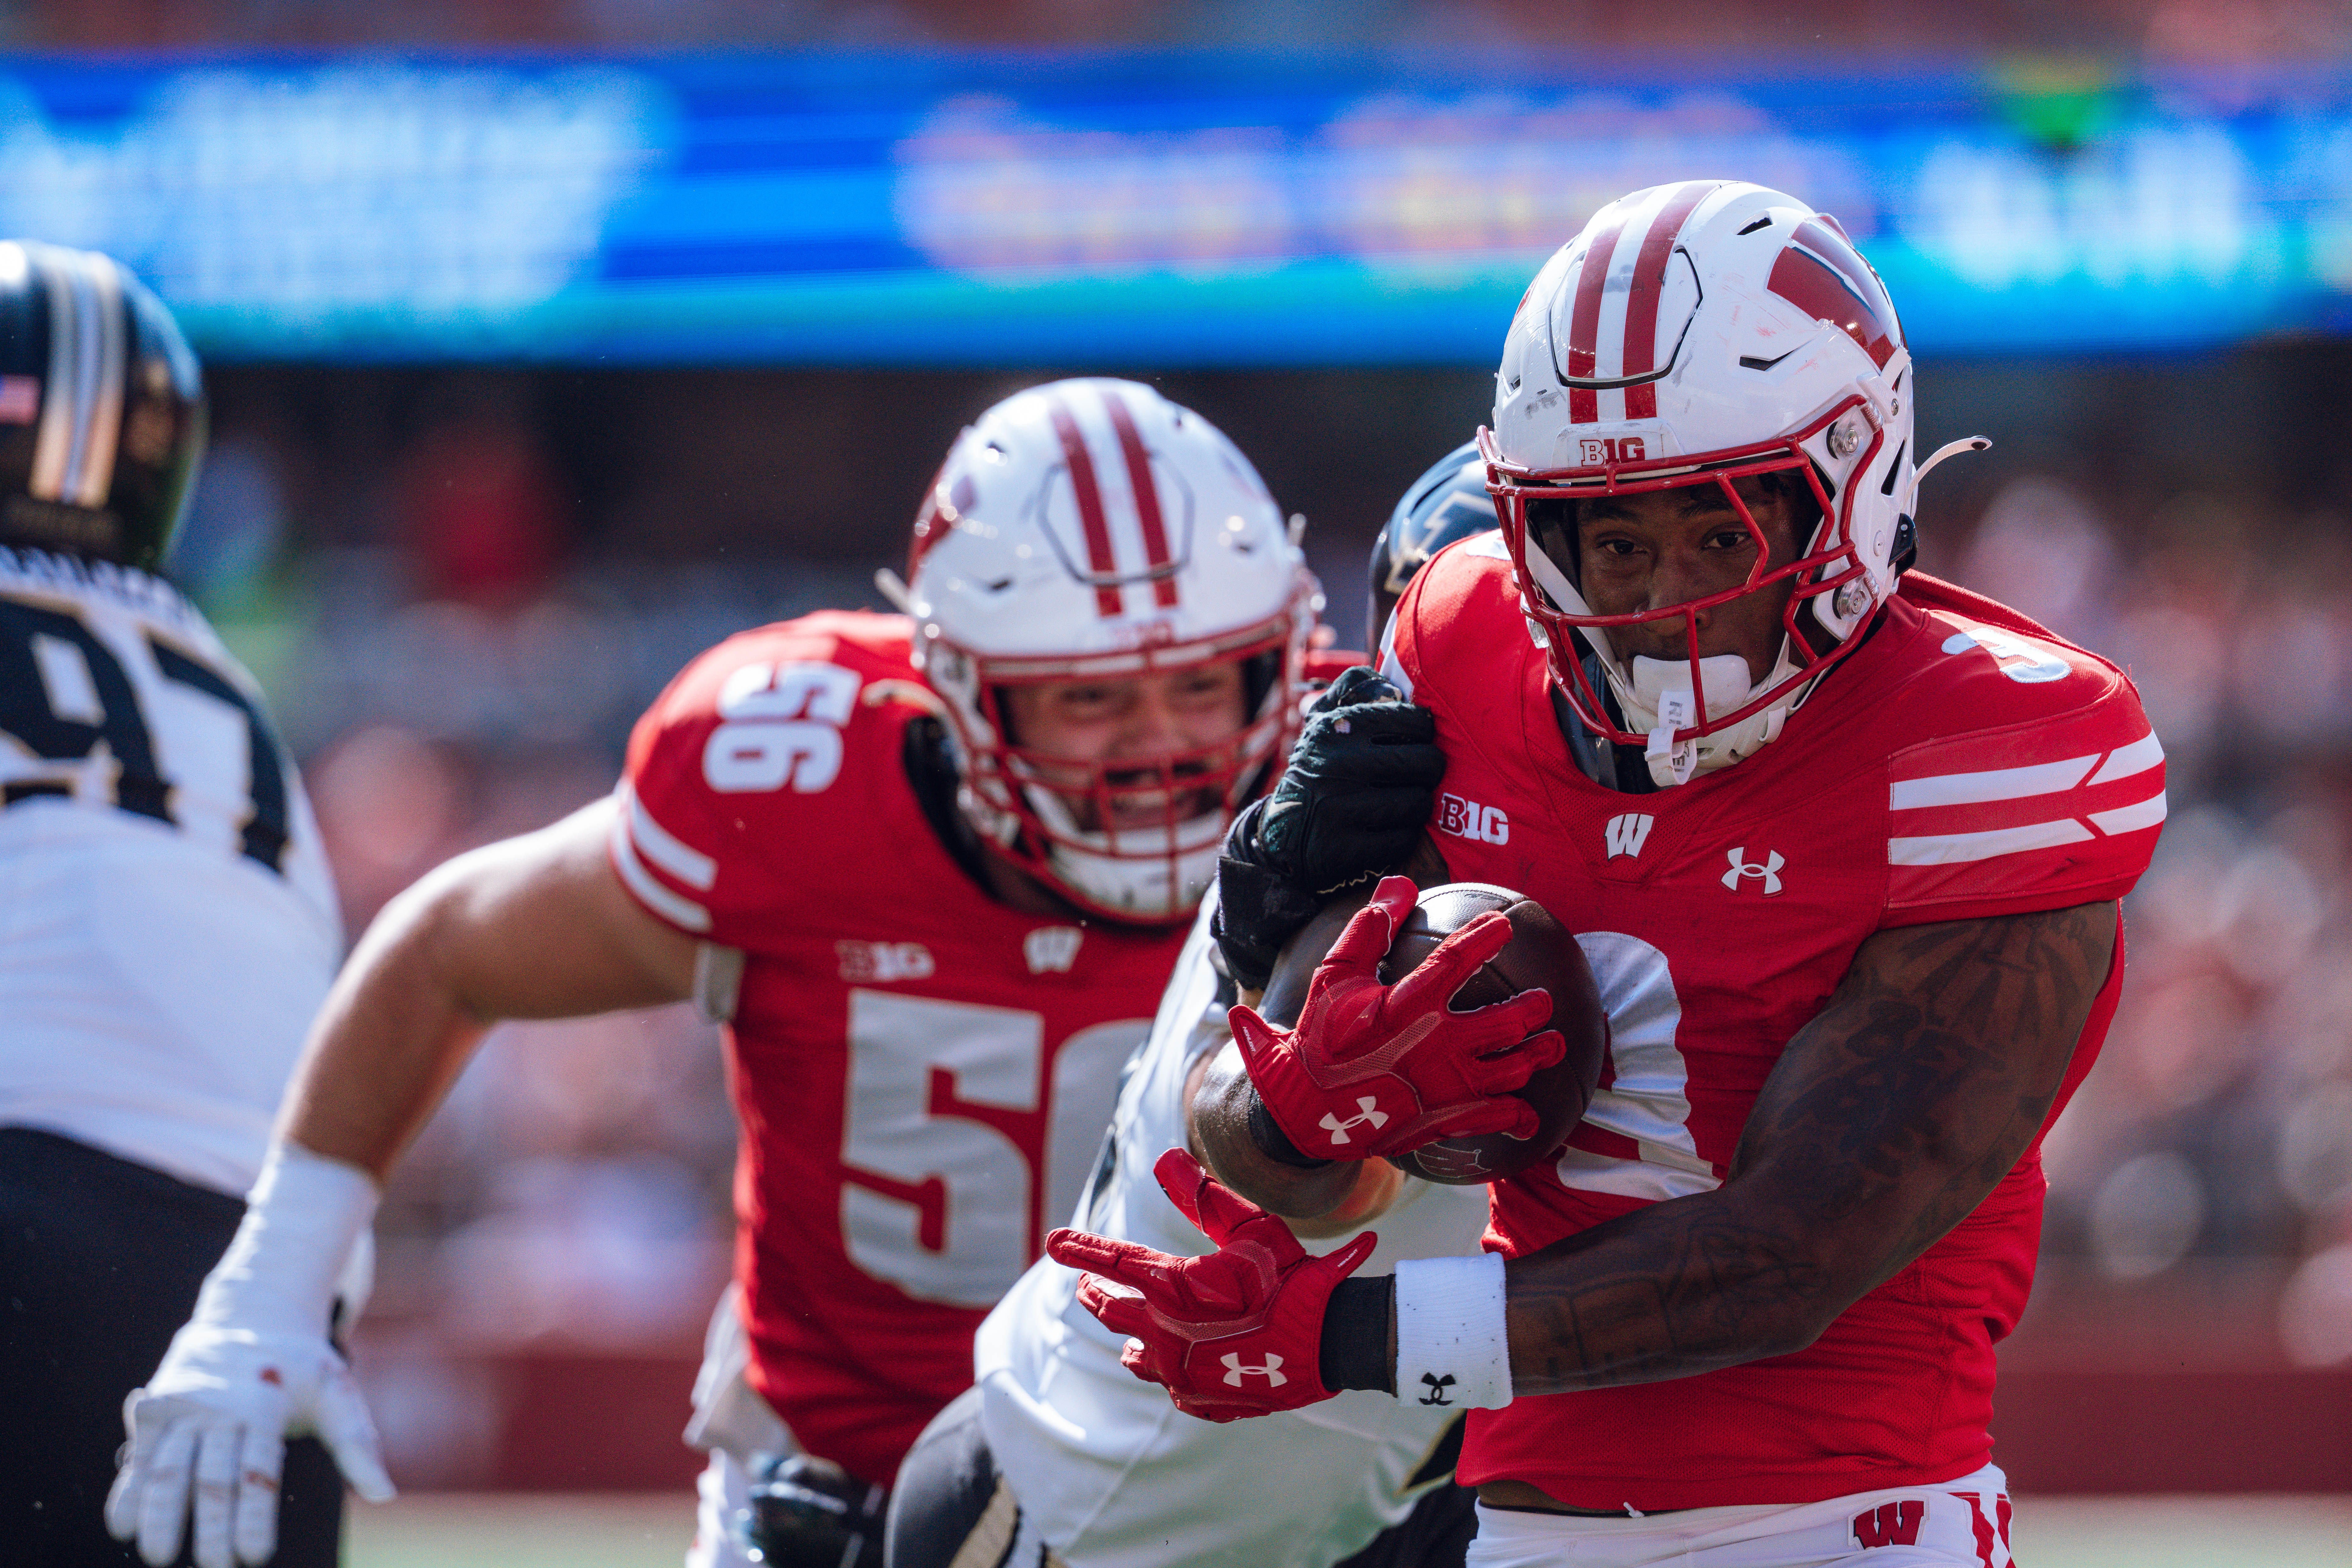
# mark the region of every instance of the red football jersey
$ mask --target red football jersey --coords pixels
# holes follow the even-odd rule
[[[1529,641],[1499,540],[1465,542],[1426,567],[1404,595],[1384,668],[1433,713],[1448,763],[1434,837],[1454,876],[1520,889],[1580,932],[1612,1015],[1614,1038],[1599,1094],[1560,1159],[1495,1186],[1488,1247],[1514,1258],[1643,1205],[1718,1186],[1760,1086],[1794,1033],[1822,1011],[1864,941],[1882,928],[2062,908],[2121,897],[2146,868],[2165,810],[2163,756],[2129,681],[2116,668],[1992,602],[1913,574],[1865,645],[1812,691],[1775,742],[1737,765],[1651,795],[1624,795],[1591,783],[1570,759],[1549,700],[1546,659]],[[2044,1187],[2036,1142],[1979,1208],[1906,1269],[1857,1302],[1806,1351],[1683,1379],[1519,1400],[1472,1415],[1461,1479],[1527,1479],[1570,1505],[1607,1509],[1808,1502],[1864,1489],[1945,1481],[1988,1463],[1995,1344],[2016,1322],[2032,1282]],[[2098,1053],[2121,983],[2121,947],[2050,1114],[2055,1116]]]
[[[742,1135],[737,1179],[738,1259],[753,1357],[751,1380],[806,1448],[867,1479],[887,1483],[924,1424],[971,1380],[971,1339],[981,1319],[1073,1213],[1108,1124],[1121,1066],[1143,1038],[1186,931],[1019,913],[989,895],[952,859],[921,810],[904,763],[907,726],[935,702],[908,663],[909,626],[903,617],[828,612],[739,635],[694,660],[637,724],[628,752],[614,867],[646,909],[682,931],[746,952],[737,1013],[726,1034]]]

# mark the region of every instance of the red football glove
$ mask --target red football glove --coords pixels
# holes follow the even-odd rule
[[[1375,973],[1399,924],[1413,909],[1417,889],[1406,877],[1385,878],[1313,973],[1297,1027],[1281,1031],[1245,1005],[1231,1009],[1230,1023],[1254,1087],[1276,1124],[1302,1153],[1317,1158],[1358,1160],[1408,1152],[1438,1140],[1502,1131],[1527,1138],[1538,1128],[1536,1110],[1512,1095],[1537,1070],[1560,1061],[1567,1048],[1559,1033],[1549,1030],[1519,1042],[1551,1016],[1549,994],[1535,989],[1469,1012],[1451,1012],[1449,998],[1511,940],[1511,927],[1501,912],[1482,914],[1443,941],[1420,965],[1392,985],[1383,987]]]
[[[1131,1336],[1120,1360],[1137,1377],[1165,1385],[1180,1411],[1218,1423],[1300,1407],[1333,1396],[1319,1379],[1319,1341],[1327,1303],[1338,1282],[1353,1272],[1376,1247],[1377,1236],[1368,1231],[1325,1258],[1309,1257],[1285,1222],[1218,1184],[1185,1151],[1171,1148],[1156,1162],[1154,1174],[1170,1198],[1220,1249],[1201,1257],[1175,1257],[1130,1242],[1059,1228],[1046,1238],[1046,1250],[1057,1262],[1087,1271],[1077,1289],[1078,1300],[1111,1331]]]

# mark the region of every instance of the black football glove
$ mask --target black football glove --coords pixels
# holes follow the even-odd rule
[[[1244,988],[1262,989],[1283,942],[1307,922],[1330,894],[1346,886],[1399,869],[1411,856],[1431,816],[1446,763],[1434,740],[1434,719],[1370,667],[1346,669],[1314,705],[1273,794],[1244,810],[1229,831],[1220,862],[1220,907],[1213,930],[1229,973]]]

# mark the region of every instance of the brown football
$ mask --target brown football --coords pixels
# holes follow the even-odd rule
[[[1557,1151],[1590,1102],[1609,1042],[1608,1024],[1591,970],[1574,936],[1538,904],[1514,892],[1486,884],[1456,882],[1423,889],[1380,967],[1380,978],[1391,984],[1420,963],[1445,936],[1487,910],[1503,911],[1514,929],[1511,943],[1467,980],[1452,999],[1454,1009],[1465,1011],[1531,989],[1545,989],[1553,1003],[1549,1026],[1562,1034],[1568,1048],[1561,1061],[1535,1074],[1517,1094],[1538,1110],[1538,1134],[1525,1141],[1502,1133],[1439,1141],[1392,1159],[1392,1163],[1426,1180],[1449,1184],[1478,1184],[1510,1175]],[[1259,1009],[1269,1020],[1286,1026],[1295,1022],[1315,967],[1372,891],[1365,885],[1338,896],[1291,940],[1278,958]]]

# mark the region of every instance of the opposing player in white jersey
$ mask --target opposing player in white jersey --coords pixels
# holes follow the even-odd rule
[[[110,258],[30,243],[0,243],[0,1558],[37,1568],[134,1561],[101,1527],[125,1396],[155,1363],[229,1241],[263,1163],[273,1110],[341,952],[336,901],[299,777],[281,753],[257,688],[194,608],[156,571],[180,518],[205,439],[200,371],[167,310]],[[315,1440],[288,1450],[279,1563],[323,1566],[337,1560],[342,1483]]]
[[[1471,1494],[1450,1479],[1461,1434],[1456,1409],[1350,1395],[1293,1417],[1218,1426],[1184,1414],[1119,1363],[1122,1341],[1076,1302],[1076,1271],[1044,1259],[1033,1266],[983,1323],[975,1346],[976,1387],[940,1415],[909,1456],[892,1503],[887,1568],[950,1568],[975,1539],[992,1544],[982,1556],[1006,1568],[1154,1568],[1172,1563],[1255,1568],[1436,1568],[1459,1563],[1475,1528]],[[1102,1155],[1076,1225],[1180,1256],[1208,1252],[1212,1245],[1153,1180],[1153,1165],[1169,1148],[1199,1147],[1190,1111],[1216,1054],[1230,1042],[1225,1016],[1239,995],[1211,936],[1212,904],[1196,921],[1142,1050],[1129,1065]],[[1358,1273],[1388,1274],[1399,1258],[1477,1254],[1488,1208],[1486,1188],[1431,1185],[1380,1164],[1338,1208],[1292,1225],[1312,1253],[1331,1253],[1376,1224],[1381,1245]],[[1483,462],[1470,445],[1449,454],[1408,489],[1377,540],[1370,563],[1368,630],[1375,637],[1413,573],[1445,543],[1496,526]],[[1300,998],[1270,995],[1262,1005],[1286,1016]]]
[[[236,1259],[132,1410],[122,1513],[186,1507],[185,1439],[266,1441],[311,1411],[311,1375],[332,1353],[290,1326],[320,1291],[341,1237],[367,1226],[379,1181],[495,1017],[570,1016],[697,997],[724,1018],[740,1140],[735,1310],[719,1326],[743,1347],[741,1383],[714,1375],[699,1433],[714,1447],[692,1563],[869,1568],[880,1550],[878,1500],[925,1422],[970,1384],[971,1333],[1083,1188],[1123,1063],[1141,1040],[1235,810],[1258,791],[1294,732],[1317,589],[1273,500],[1246,459],[1209,423],[1134,383],[1079,379],[1031,389],[996,405],[960,436],[915,519],[904,616],[824,612],[737,635],[695,659],[638,722],[615,794],[545,829],[457,858],[394,901],[358,946],[316,1026],[281,1124],[281,1178],[248,1217]],[[198,1491],[197,1510],[235,1511],[238,1546],[272,1501],[265,1486]]]

